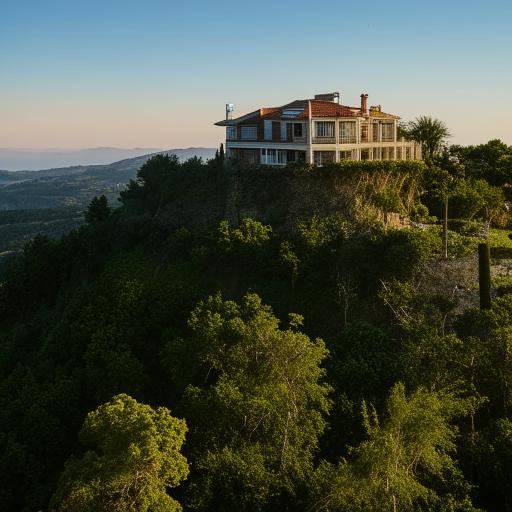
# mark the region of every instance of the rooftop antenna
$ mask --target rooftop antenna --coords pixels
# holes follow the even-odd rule
[[[227,121],[232,119],[232,113],[234,112],[235,108],[234,104],[230,103],[226,104],[226,121]]]

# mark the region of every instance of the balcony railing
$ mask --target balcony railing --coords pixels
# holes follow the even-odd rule
[[[312,143],[315,144],[334,144],[337,142],[336,141],[335,137],[313,137],[312,139]]]

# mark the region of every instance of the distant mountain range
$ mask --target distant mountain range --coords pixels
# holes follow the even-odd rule
[[[166,148],[129,148],[100,147],[96,148],[90,148],[73,150],[55,149],[26,149],[0,148],[0,169],[4,169],[12,171],[27,170],[35,170],[65,167],[79,165],[100,165],[157,152],[164,151]]]
[[[205,159],[213,157],[215,153],[215,148],[188,148],[184,149],[173,149],[142,155],[108,164],[98,165],[81,165],[32,171],[0,171],[0,210],[40,209],[45,208],[78,207],[85,207],[94,196],[105,194],[114,205],[120,192],[124,188],[128,181],[136,176],[137,171],[145,161],[156,154],[176,154],[182,161],[195,156]]]

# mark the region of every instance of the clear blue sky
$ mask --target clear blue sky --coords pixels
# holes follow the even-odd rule
[[[370,104],[382,104],[384,110],[401,115],[406,121],[424,113],[445,120],[454,135],[454,143],[477,143],[500,137],[512,145],[512,2],[463,0],[334,2],[242,1],[110,1],[0,0],[0,147],[69,147],[122,146],[181,147],[195,145],[214,146],[224,137],[221,129],[211,125],[224,116],[224,103],[233,101],[239,114],[263,106],[273,106],[320,92],[341,91],[343,104],[357,104],[360,93],[368,91]]]

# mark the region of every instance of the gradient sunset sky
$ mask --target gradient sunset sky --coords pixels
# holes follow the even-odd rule
[[[169,148],[218,145],[225,134],[212,124],[224,117],[224,103],[233,102],[239,115],[263,106],[274,106],[316,94],[340,90],[342,103],[357,106],[361,92],[369,93],[369,104],[381,104],[385,111],[398,114],[406,121],[420,115],[431,115],[445,121],[454,135],[452,143],[473,144],[499,138],[512,145],[512,1],[434,0],[420,2],[406,1],[242,1],[108,1],[0,0],[0,147],[48,148],[76,148],[101,146]]]

